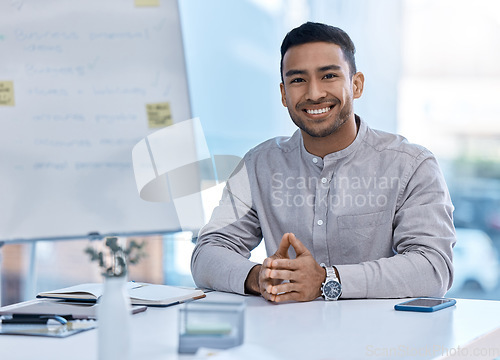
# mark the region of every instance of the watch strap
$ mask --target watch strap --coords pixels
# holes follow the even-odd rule
[[[337,298],[333,299],[331,298],[327,298],[327,297],[324,292],[324,285],[329,281],[334,281],[340,284],[340,280],[337,275],[337,273],[335,267],[331,266],[326,266],[323,262],[319,265],[324,268],[326,272],[326,276],[324,281],[322,284],[321,289],[322,297],[326,300],[337,300],[338,297],[340,297],[341,293],[339,294]]]
[[[340,283],[340,279],[338,278],[337,273],[335,267],[331,266],[327,266],[323,263],[321,263],[320,266],[324,268],[326,272],[326,276],[325,281],[331,279],[336,281]]]

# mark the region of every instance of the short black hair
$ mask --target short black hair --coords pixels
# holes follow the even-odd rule
[[[352,41],[346,32],[339,28],[321,23],[307,22],[300,26],[291,30],[285,37],[281,46],[281,59],[280,68],[281,78],[283,82],[283,59],[285,54],[289,48],[295,46],[313,42],[326,42],[338,45],[341,49],[345,58],[349,65],[351,78],[356,73],[355,54],[355,47]]]

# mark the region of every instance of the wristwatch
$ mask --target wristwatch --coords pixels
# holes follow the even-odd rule
[[[337,300],[342,293],[342,287],[340,282],[336,274],[335,270],[333,266],[327,266],[323,263],[321,263],[320,266],[326,269],[326,276],[325,280],[322,284],[321,289],[322,295],[325,300]]]

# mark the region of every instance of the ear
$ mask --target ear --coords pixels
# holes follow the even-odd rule
[[[283,82],[280,83],[281,99],[282,103],[284,107],[287,107],[286,100],[285,88]]]
[[[352,81],[353,91],[353,98],[358,99],[356,98],[360,98],[363,92],[364,86],[364,77],[363,73],[359,72],[357,72],[357,73],[353,75]]]

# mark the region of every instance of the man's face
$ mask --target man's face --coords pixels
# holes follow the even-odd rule
[[[349,65],[344,58],[341,48],[337,45],[325,42],[315,42],[294,46],[288,49],[283,58],[283,81],[280,85],[283,105],[287,107],[293,122],[304,132],[313,137],[324,137],[334,133],[354,115],[352,107],[353,99],[361,96],[362,83],[358,90],[359,81],[363,81],[361,72],[356,74],[351,79]]]

